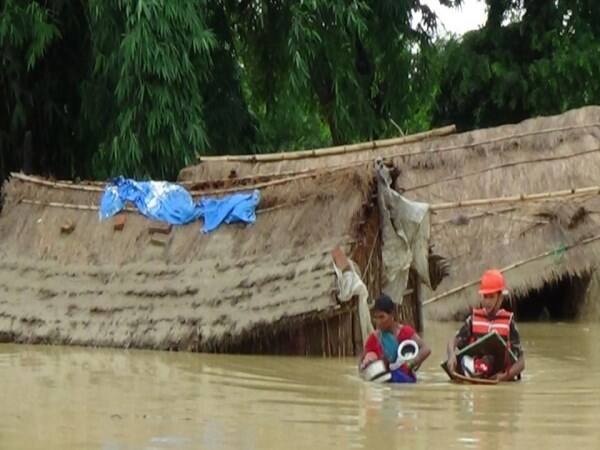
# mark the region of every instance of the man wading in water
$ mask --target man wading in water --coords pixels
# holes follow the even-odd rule
[[[465,323],[450,342],[448,346],[448,369],[452,372],[457,372],[458,361],[456,355],[458,351],[483,336],[494,330],[508,343],[508,347],[518,359],[513,365],[506,354],[503,369],[497,373],[492,373],[491,369],[494,364],[485,356],[474,361],[475,367],[478,377],[493,379],[500,381],[514,381],[518,379],[525,366],[523,353],[520,342],[520,337],[515,323],[513,319],[513,314],[501,308],[506,287],[503,274],[497,270],[488,270],[482,275],[479,292],[482,297],[482,308],[474,308],[471,315],[466,319]]]
[[[383,295],[376,300],[373,310],[373,315],[377,330],[369,335],[364,345],[364,351],[360,369],[362,370],[374,361],[383,360],[388,368],[390,364],[395,363],[398,357],[398,348],[405,340],[412,340],[417,343],[419,349],[415,358],[403,364],[397,369],[391,371],[391,382],[410,383],[416,382],[415,372],[426,358],[430,355],[431,351],[425,343],[411,326],[398,323],[394,318],[394,303],[387,295]]]

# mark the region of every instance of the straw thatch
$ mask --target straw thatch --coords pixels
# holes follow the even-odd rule
[[[505,268],[509,285],[516,296],[522,296],[548,282],[567,276],[580,276],[594,269],[600,259],[599,203],[596,189],[591,189],[588,195],[554,198],[541,202],[517,201],[510,203],[487,201],[488,205],[437,210],[432,219],[432,240],[438,252],[446,257],[451,267],[451,275],[444,279],[435,293],[429,292],[430,301],[425,310],[429,317],[448,318],[477,302],[476,283],[482,272],[489,267]],[[407,196],[434,204],[550,192],[599,185],[597,175],[600,171],[600,108],[588,107],[558,116],[534,119],[518,124],[456,135],[439,142],[435,153],[415,155],[396,159],[402,161],[402,173],[397,182],[397,188]]]
[[[330,251],[339,244],[359,265],[372,295],[380,293],[378,219],[372,197],[374,186],[371,168],[329,172],[262,187],[257,223],[250,227],[226,225],[211,234],[201,234],[199,223],[176,227],[158,240],[149,231],[151,222],[136,213],[128,213],[124,230],[115,232],[112,219],[99,223],[97,207],[101,193],[94,184],[83,186],[15,176],[5,185],[6,203],[0,219],[0,285],[5,293],[0,300],[0,339],[22,342],[41,342],[107,346],[214,351],[319,354],[356,354],[361,344],[354,303],[338,305],[334,293],[334,279]],[[75,228],[61,233],[65,223]]]
[[[436,292],[427,292],[428,301],[425,310],[429,317],[444,318],[453,317],[478,301],[475,286],[482,272],[488,267],[507,268],[506,275],[514,295],[520,296],[549,282],[567,276],[580,276],[593,271],[598,263],[600,254],[600,240],[598,191],[600,167],[600,107],[586,107],[556,116],[531,119],[522,123],[377,148],[366,151],[290,160],[264,161],[206,161],[181,172],[180,179],[187,180],[208,176],[228,178],[265,174],[281,176],[324,168],[351,167],[381,156],[400,169],[395,188],[410,199],[428,202],[434,206],[445,203],[445,209],[435,211],[432,220],[432,241],[438,253],[446,257],[451,267],[451,275],[443,280]],[[581,188],[594,187],[583,195],[547,195],[547,201],[492,200],[496,198],[515,196],[530,200],[528,195]],[[482,199],[479,206],[459,207],[456,203],[471,199]]]

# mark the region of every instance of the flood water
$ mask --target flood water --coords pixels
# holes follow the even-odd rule
[[[213,355],[59,347],[0,345],[0,449],[93,449],[114,450],[137,449],[416,449],[456,448],[479,449],[588,449],[600,448],[600,324],[520,324],[520,330],[526,354],[526,369],[522,382],[497,386],[465,386],[449,384],[439,365],[443,358],[445,345],[456,324],[429,323],[424,336],[434,351],[420,372],[420,383],[414,386],[365,384],[356,376],[355,359],[333,360],[278,357]]]

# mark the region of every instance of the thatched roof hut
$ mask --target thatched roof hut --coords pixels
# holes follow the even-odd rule
[[[194,196],[214,195],[252,187],[262,188],[257,223],[250,227],[227,225],[208,235],[202,234],[198,223],[157,231],[154,224],[135,212],[127,212],[125,226],[120,232],[114,225],[119,219],[99,222],[97,207],[103,187],[99,183],[73,184],[16,175],[5,185],[6,203],[0,218],[0,284],[4,290],[0,303],[0,338],[13,341],[204,351],[284,353],[328,355],[353,355],[360,351],[361,339],[355,302],[337,303],[330,250],[339,245],[355,261],[372,296],[381,292],[381,240],[378,236],[379,217],[373,195],[375,184],[371,165],[360,168],[325,172],[283,180],[274,179],[241,186],[221,180],[193,182]],[[406,320],[419,327],[416,293],[409,290],[400,311]]]
[[[573,290],[562,293],[586,292],[586,286],[600,286],[596,269],[600,254],[598,179],[600,164],[600,107],[589,107],[552,117],[534,119],[513,125],[452,135],[450,128],[394,140],[287,156],[209,159],[181,172],[180,181],[196,195],[217,195],[254,188],[262,190],[257,222],[253,227],[226,226],[209,235],[202,235],[198,223],[179,227],[158,235],[153,224],[138,214],[128,212],[124,229],[117,231],[112,220],[99,223],[97,207],[103,185],[56,182],[17,175],[4,186],[5,204],[0,217],[0,284],[5,292],[0,301],[0,339],[21,342],[38,342],[205,351],[349,355],[359,352],[361,341],[356,302],[337,303],[330,251],[339,244],[356,263],[372,297],[382,292],[384,265],[373,161],[381,156],[396,168],[394,186],[407,198],[431,204],[431,240],[436,251],[450,262],[451,272],[433,293],[426,291],[425,310],[430,317],[450,318],[477,302],[475,286],[482,271],[491,266],[504,269],[514,294],[521,299],[568,279]],[[413,273],[400,311],[404,320],[420,328],[420,284]],[[430,254],[430,273],[436,272],[435,256]]]
[[[406,195],[431,203],[435,212],[432,218],[432,241],[451,266],[451,275],[444,279],[435,293],[428,293],[427,316],[447,318],[477,303],[476,284],[483,270],[492,267],[503,269],[514,296],[521,300],[546,286],[570,279],[585,280],[600,261],[599,201],[598,196],[600,165],[600,107],[589,107],[558,116],[532,119],[519,124],[466,133],[447,138],[428,153],[403,158],[403,171],[395,186]],[[571,301],[576,292],[564,292],[560,301]],[[567,191],[586,187],[572,195]],[[482,199],[466,205],[469,199]],[[537,197],[528,194],[543,194]]]
[[[235,157],[215,159],[208,158],[180,173],[182,181],[204,173],[246,177],[250,174],[284,174],[303,170],[309,172],[316,167],[347,167],[379,157],[392,161],[400,171],[395,188],[409,198],[430,203],[434,212],[431,222],[431,240],[437,252],[448,259],[452,273],[443,280],[436,292],[427,292],[426,315],[438,318],[454,317],[478,301],[474,285],[487,267],[503,268],[514,295],[522,299],[539,290],[565,280],[580,280],[578,291],[584,292],[589,275],[594,272],[600,256],[598,188],[600,168],[600,107],[586,107],[556,116],[531,119],[518,124],[449,135],[447,130],[389,143],[367,145],[350,151],[328,150],[305,153],[298,158],[263,156],[252,158]],[[573,194],[555,191],[591,187]],[[470,199],[481,199],[470,206],[456,203]],[[544,194],[530,199],[527,194]],[[570,291],[564,294],[571,297],[576,292]]]

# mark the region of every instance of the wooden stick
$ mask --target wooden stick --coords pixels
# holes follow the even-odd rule
[[[228,155],[218,156],[198,157],[198,161],[220,161],[261,162],[271,162],[301,159],[309,157],[316,157],[329,156],[373,149],[416,142],[433,137],[445,136],[453,133],[457,130],[455,125],[452,125],[411,135],[388,139],[365,142],[354,144],[337,146],[310,150],[248,155]]]
[[[464,216],[468,221],[479,218],[488,216],[501,214],[514,211],[517,209],[514,207],[508,207],[510,208],[505,208],[491,211],[487,211],[470,215]],[[455,222],[456,218],[451,218],[453,219],[449,219],[437,222],[433,222],[430,226],[438,226],[446,224]]]
[[[305,170],[298,172],[288,172],[293,175],[266,182],[240,186],[208,190],[202,190],[188,191],[192,196],[211,195],[224,194],[233,192],[248,191],[281,184],[285,184],[289,182],[299,180],[316,177],[324,174],[328,174],[360,166],[369,164],[369,161],[361,161],[350,164],[344,164],[324,169],[315,169]],[[11,176],[19,180],[58,189],[77,190],[95,192],[103,192],[105,187],[87,186],[62,182],[53,182],[35,177],[32,177],[18,173],[12,173]]]
[[[88,186],[77,184],[72,184],[65,182],[55,182],[43,179],[36,177],[25,175],[21,173],[12,173],[9,175],[13,178],[28,182],[45,186],[57,189],[68,189],[84,191],[95,192],[104,192],[104,187],[92,186]]]
[[[377,245],[379,238],[380,229],[378,227],[373,243],[368,259],[365,269],[364,273],[368,275],[370,267],[375,250],[377,247]]]
[[[68,209],[98,211],[100,207],[93,205],[87,205],[73,204],[54,202],[45,202],[37,200],[25,199],[20,199],[20,203],[50,207],[54,207]],[[291,203],[284,203],[267,208],[261,209],[257,209],[255,213],[260,214],[267,213],[306,202],[308,198]],[[126,207],[122,210],[129,212],[140,213],[136,208]]]
[[[482,145],[490,144],[512,139],[516,139],[543,134],[550,133],[596,127],[600,127],[600,122],[595,122],[587,124],[546,129],[535,131],[527,132],[481,141],[475,143],[450,146],[426,150],[420,150],[412,152],[402,152],[389,155],[382,159],[388,161],[400,157],[416,156],[425,154],[429,155],[459,150],[464,150]],[[349,163],[345,163],[329,167],[332,169],[341,169],[355,167],[378,159],[381,155],[377,155]]]
[[[177,181],[177,184],[184,186],[193,186],[201,184],[213,185],[216,184],[241,184],[246,182],[250,183],[254,182],[258,182],[262,180],[267,181],[274,179],[282,178],[315,171],[320,169],[315,168],[311,169],[305,169],[293,171],[288,171],[276,173],[256,174],[243,177],[223,178],[213,180],[183,181]]]
[[[423,303],[424,306],[438,301],[443,298],[461,291],[474,285],[478,284],[481,280],[477,279],[463,284],[431,298]],[[505,272],[550,255],[556,252],[556,248],[537,255],[514,263],[499,269],[503,273]],[[600,240],[600,235],[596,235],[591,237],[569,245],[564,246],[564,252],[579,246],[586,245],[597,240]]]
[[[600,186],[589,187],[565,190],[546,192],[528,195],[524,194],[513,196],[490,198],[477,199],[454,202],[431,204],[430,209],[434,211],[456,208],[467,207],[491,205],[498,204],[540,200],[557,198],[571,196],[594,195],[600,193]]]
[[[551,222],[549,220],[533,219],[527,217],[517,216],[512,216],[508,217],[501,215],[506,212],[515,211],[517,208],[509,208],[501,212],[485,212],[468,216],[463,216],[467,223],[455,223],[457,218],[447,220],[431,224],[434,226],[438,226],[444,224],[451,223],[458,226],[462,226],[467,225],[472,219],[476,219],[489,216],[494,216],[498,215],[500,218],[512,221],[518,221],[532,224],[537,225],[545,225]]]
[[[576,153],[545,158],[541,158],[528,160],[521,160],[488,167],[477,171],[469,172],[454,176],[442,179],[438,179],[432,182],[413,186],[403,189],[404,192],[412,191],[432,186],[438,184],[457,180],[491,171],[523,164],[526,164],[567,159],[600,151],[600,147],[596,147],[596,148]]]
[[[22,199],[18,201],[20,203],[50,207],[55,207],[67,209],[83,210],[94,211],[98,211],[100,207],[93,205],[86,205],[74,204],[55,202],[45,202],[37,200],[26,199]],[[126,207],[122,210],[129,212],[138,212],[136,208]]]
[[[511,139],[515,139],[542,134],[587,128],[600,126],[600,122],[596,122],[582,125],[553,128],[517,134],[509,136],[504,136],[497,138],[470,144],[451,146],[428,150],[422,150],[411,152],[402,152],[386,156],[384,159],[388,160],[399,157],[414,156],[425,154],[429,155],[457,150],[472,148],[481,145],[489,144]],[[357,161],[331,166],[328,168],[333,171],[347,169],[367,164],[381,156],[377,155]],[[232,189],[225,189],[217,190],[208,193],[222,193],[239,191],[245,189],[234,188]],[[287,182],[296,179],[292,176],[284,179]],[[225,155],[224,157],[219,157],[221,161],[229,161]],[[309,173],[316,173],[318,170],[310,169],[304,169],[312,172]],[[296,170],[288,173],[299,173]],[[261,185],[256,185],[257,188],[262,187]]]
[[[346,170],[354,166],[365,165],[369,164],[369,162],[362,161],[351,165],[345,165],[302,174],[262,183],[258,183],[250,186],[242,186],[231,188],[218,189],[203,191],[189,191],[193,196],[222,194],[243,191],[247,191],[289,183],[289,182],[312,178],[322,175],[336,173],[336,172]]]
[[[58,189],[65,189],[86,191],[95,192],[103,192],[107,183],[99,184],[99,182],[94,182],[95,185],[89,186],[80,184],[76,184],[68,180],[52,181],[46,180],[41,178],[14,172],[10,174],[12,178],[31,183]],[[173,183],[185,186],[200,184],[204,183],[215,184],[221,183],[225,184],[228,183],[241,184],[240,182],[250,181],[263,178],[281,178],[318,171],[318,169],[306,169],[301,171],[292,171],[284,173],[260,175],[254,175],[242,178],[220,179],[212,181],[193,181],[175,182]]]
[[[65,203],[53,202],[44,202],[36,200],[22,199],[18,202],[21,203],[35,205],[51,207],[58,207],[66,209],[87,210],[91,211],[95,211],[99,210],[99,206],[89,205],[69,204]]]

